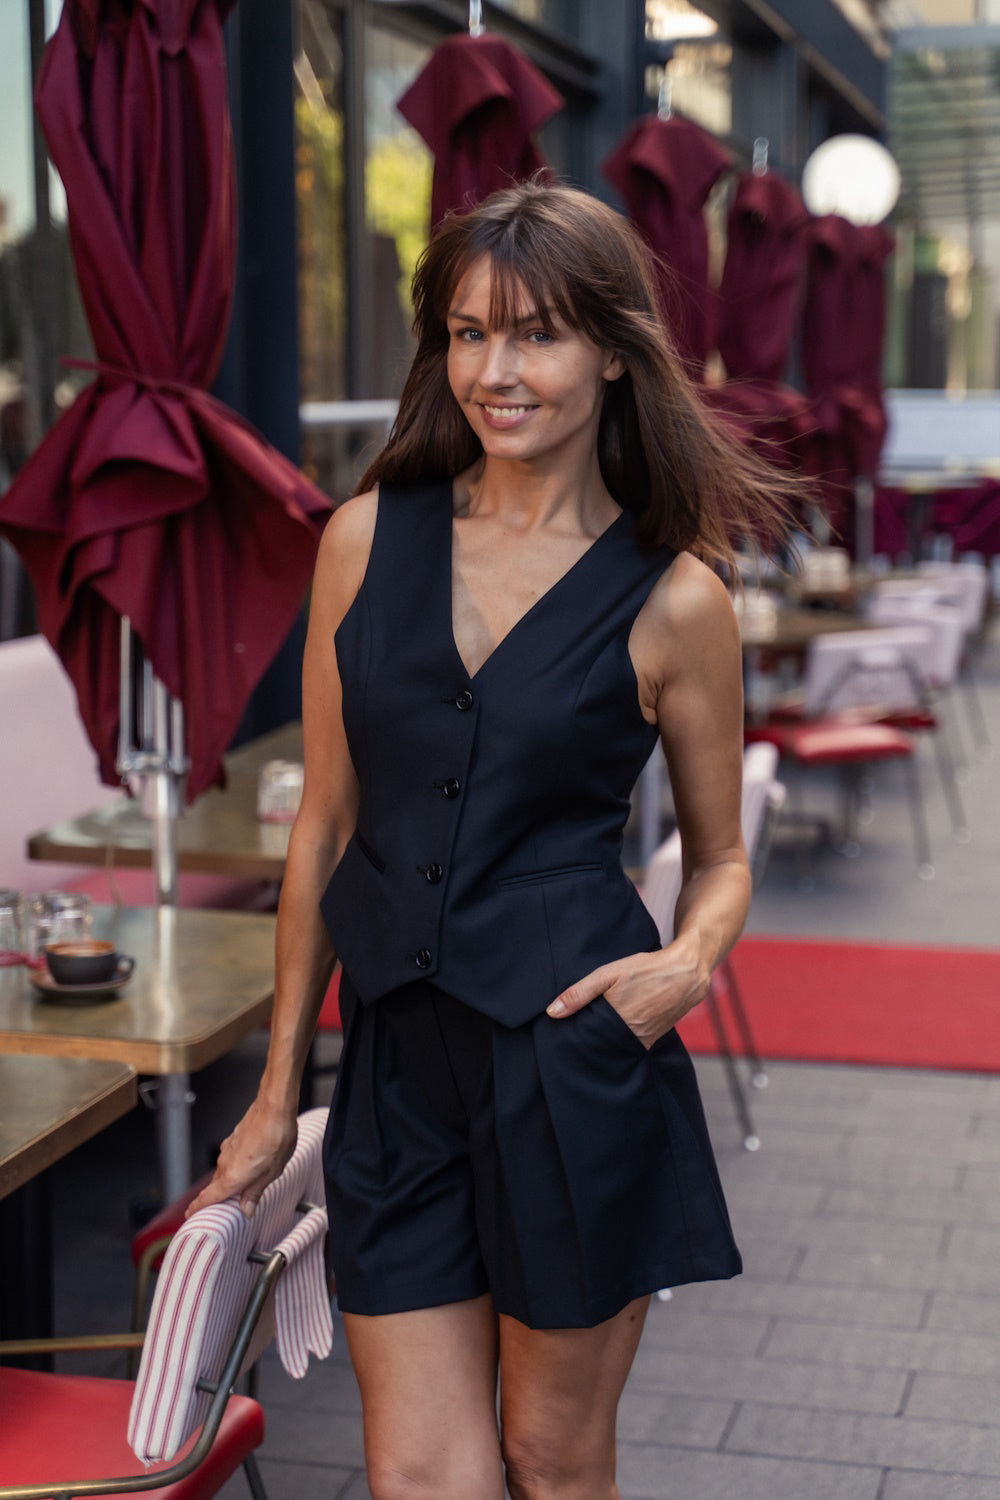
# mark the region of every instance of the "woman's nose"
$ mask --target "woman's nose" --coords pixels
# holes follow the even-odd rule
[[[493,337],[488,340],[480,375],[481,383],[494,388],[508,387],[517,384],[519,377],[517,354],[513,341],[506,337]]]

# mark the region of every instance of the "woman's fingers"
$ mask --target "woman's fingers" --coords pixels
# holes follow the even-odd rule
[[[563,991],[547,1008],[547,1014],[553,1018],[560,1018],[575,1013],[604,993],[614,982],[620,968],[620,964],[607,964],[593,971]]]

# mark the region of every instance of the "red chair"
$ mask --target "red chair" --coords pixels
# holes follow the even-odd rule
[[[298,1146],[283,1173],[265,1192],[253,1220],[247,1220],[234,1202],[217,1205],[193,1216],[173,1239],[158,1283],[136,1382],[0,1367],[0,1500],[38,1500],[41,1496],[128,1495],[165,1488],[170,1500],[211,1500],[242,1464],[255,1500],[267,1500],[253,1454],[264,1436],[263,1412],[256,1399],[232,1394],[236,1380],[276,1335],[281,1361],[293,1376],[304,1375],[310,1353],[326,1357],[332,1338],[329,1292],[322,1263],[327,1213],[315,1204],[322,1192],[321,1152],[326,1110],[300,1116]],[[44,1348],[131,1347],[134,1335],[118,1339],[45,1341]],[[39,1343],[0,1343],[0,1357],[39,1351]]]

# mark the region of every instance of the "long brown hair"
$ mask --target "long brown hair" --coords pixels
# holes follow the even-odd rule
[[[704,406],[660,317],[649,251],[634,228],[614,210],[581,190],[533,181],[494,193],[466,215],[449,215],[419,259],[413,284],[417,348],[389,440],[362,477],[358,494],[381,482],[421,482],[450,478],[472,465],[483,451],[449,387],[447,315],[457,283],[474,262],[484,256],[491,260],[491,327],[504,327],[516,319],[519,300],[527,289],[545,325],[550,308],[567,325],[622,359],[626,374],[607,385],[599,426],[598,453],[603,480],[617,503],[637,516],[636,533],[641,543],[691,551],[709,563],[732,565],[734,543],[742,538],[766,548],[786,535],[789,515],[803,496],[803,484],[745,450]]]

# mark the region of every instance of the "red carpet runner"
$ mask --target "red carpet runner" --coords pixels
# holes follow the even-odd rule
[[[741,940],[733,956],[733,965],[762,1058],[992,1072],[1000,1071],[1000,950],[896,946],[749,935]],[[705,1007],[698,1007],[682,1024],[679,1032],[692,1053],[716,1051]]]

